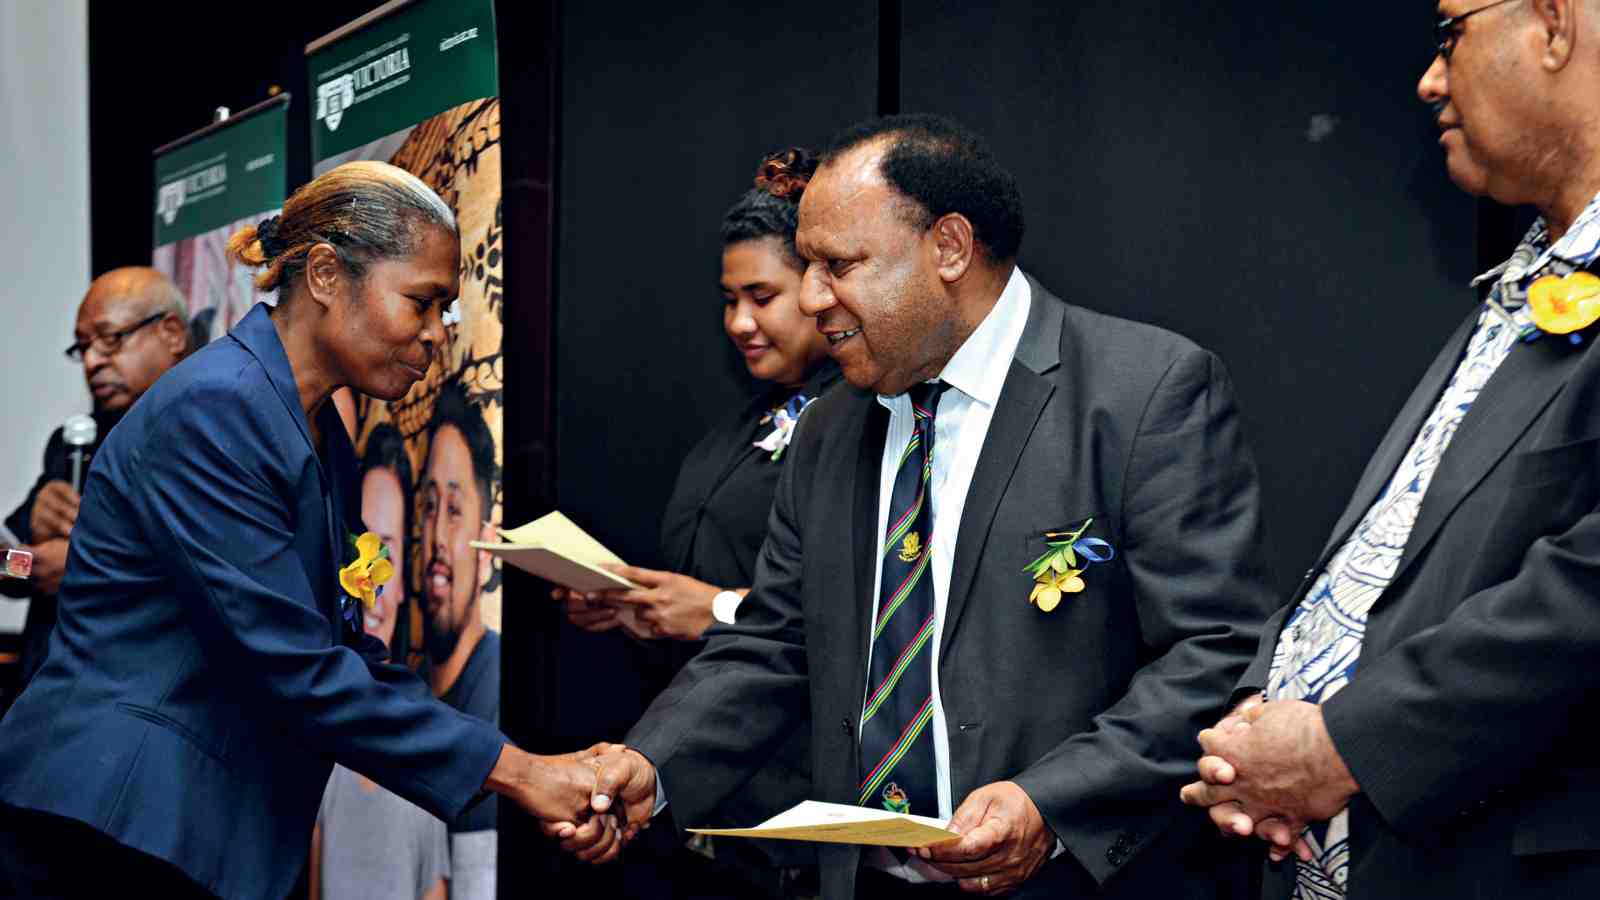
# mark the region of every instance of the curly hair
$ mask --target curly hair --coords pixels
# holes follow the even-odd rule
[[[920,229],[930,228],[937,219],[951,213],[960,214],[972,223],[977,239],[994,261],[1007,261],[1016,258],[1025,231],[1021,197],[1013,175],[998,162],[983,139],[950,119],[932,115],[912,114],[885,117],[860,123],[838,134],[821,157],[824,166],[864,144],[882,141],[887,147],[881,161],[881,174],[888,184],[912,203],[904,205],[914,214],[909,224]]]
[[[240,229],[228,241],[227,254],[245,266],[263,269],[254,279],[258,290],[279,292],[280,302],[285,298],[283,287],[293,285],[306,266],[308,252],[319,243],[331,244],[345,269],[355,278],[362,278],[369,264],[380,259],[402,258],[414,252],[425,226],[437,226],[455,233],[457,226],[452,211],[431,188],[407,171],[380,161],[356,161],[337,166],[298,189],[285,203],[281,214]]]
[[[754,184],[725,214],[721,228],[723,247],[749,241],[775,237],[781,241],[788,261],[794,268],[804,270],[804,263],[795,247],[799,201],[818,164],[816,157],[804,148],[794,147],[765,156],[759,165]]]

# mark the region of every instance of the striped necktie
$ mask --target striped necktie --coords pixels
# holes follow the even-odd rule
[[[935,415],[940,397],[948,386],[943,383],[922,383],[909,391],[914,417],[914,432],[900,459],[891,496],[889,524],[884,543],[879,601],[875,616],[867,694],[861,718],[861,783],[858,803],[905,813],[938,815],[937,781],[931,722],[933,717],[931,640],[935,627],[935,601],[929,565],[931,557],[932,503],[928,493],[932,469]]]

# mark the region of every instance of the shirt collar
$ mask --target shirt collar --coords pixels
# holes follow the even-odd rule
[[[1020,268],[1014,266],[1006,285],[995,304],[980,324],[950,359],[937,378],[978,402],[991,407],[997,403],[1027,322],[1031,306],[1031,290],[1027,278]],[[879,402],[890,409],[896,397],[880,396]]]
[[[1558,259],[1577,269],[1584,269],[1600,255],[1600,195],[1597,195],[1581,213],[1561,239],[1552,244],[1549,239],[1548,227],[1543,217],[1535,221],[1509,259],[1473,280],[1474,287],[1493,281],[1500,285],[1512,285],[1527,281]]]

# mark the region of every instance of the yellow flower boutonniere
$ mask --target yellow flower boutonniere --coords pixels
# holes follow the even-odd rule
[[[1043,612],[1051,612],[1058,606],[1064,595],[1085,591],[1086,585],[1081,576],[1090,564],[1107,562],[1114,557],[1115,551],[1105,540],[1082,537],[1094,520],[1090,518],[1074,530],[1044,533],[1049,550],[1026,567],[1024,571],[1033,575],[1035,583],[1028,600]]]
[[[389,549],[375,533],[368,531],[353,539],[358,558],[339,571],[340,586],[352,597],[358,599],[367,610],[373,609],[385,583],[394,576],[394,568],[389,559]]]
[[[1600,318],[1600,278],[1586,271],[1577,271],[1565,276],[1547,275],[1538,279],[1528,288],[1527,301],[1534,323],[1542,332],[1558,335],[1570,335],[1588,327]]]

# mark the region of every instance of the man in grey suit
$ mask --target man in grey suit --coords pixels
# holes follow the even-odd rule
[[[1173,334],[1066,305],[1016,267],[1023,222],[1016,184],[976,136],[943,119],[912,115],[864,123],[838,138],[802,199],[797,247],[808,262],[802,299],[850,383],[821,397],[802,417],[775,499],[769,534],[736,624],[708,631],[708,642],[598,772],[597,809],[620,801],[634,826],[665,807],[682,826],[703,824],[798,727],[812,729],[814,798],[946,818],[961,840],[911,854],[841,845],[820,846],[824,897],[933,897],[962,892],[1062,897],[1221,897],[1237,891],[1240,868],[1201,817],[1177,803],[1197,727],[1215,719],[1253,649],[1270,603],[1258,563],[1257,473],[1239,430],[1229,379],[1214,356]]]
[[[1461,296],[1465,317],[1400,411],[1300,590],[1269,624],[1266,637],[1237,694],[1268,697],[1202,734],[1201,780],[1182,789],[1187,801],[1209,807],[1219,828],[1269,839],[1279,860],[1297,850],[1298,860],[1267,871],[1265,896],[1331,898],[1600,897],[1600,774],[1590,734],[1600,627],[1600,360],[1596,352],[1600,257],[1600,3],[1595,0],[1447,0],[1439,4],[1438,53],[1418,85],[1418,96],[1434,110],[1450,176],[1462,189],[1510,204],[1530,204],[1542,214],[1508,260],[1477,279],[1487,297]]]

